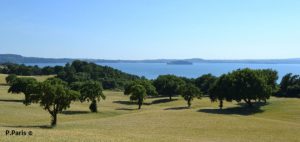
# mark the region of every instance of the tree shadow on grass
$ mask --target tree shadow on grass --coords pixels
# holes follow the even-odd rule
[[[136,103],[131,101],[113,101],[113,103],[121,104],[126,105],[136,105]]]
[[[0,102],[12,102],[23,103],[23,100],[8,100],[0,99]]]
[[[173,100],[167,99],[158,99],[160,100],[156,100],[152,101],[152,104],[158,104],[163,103],[167,103],[179,100],[177,99],[171,99]]]
[[[261,107],[256,106],[250,107],[244,106],[240,106],[242,107],[235,107],[223,109],[202,109],[198,110],[198,112],[202,112],[214,114],[219,114],[232,115],[236,114],[237,115],[246,115],[244,116],[265,112],[259,108]]]
[[[0,83],[0,86],[10,86],[8,84],[4,83]]]
[[[113,101],[113,103],[121,104],[126,105],[137,105],[137,103],[132,101]],[[143,103],[143,105],[151,105],[151,103]]]
[[[173,107],[171,108],[167,108],[163,110],[179,110],[190,109],[187,107]]]
[[[269,105],[271,103],[267,102],[266,103],[264,102],[255,102],[254,101],[253,106],[259,108],[263,106]],[[237,105],[241,106],[242,107],[247,107],[249,106],[245,103],[238,103]]]
[[[119,110],[132,111],[137,110],[139,109],[126,108],[118,108],[114,110]]]
[[[47,129],[51,129],[54,128],[48,125],[30,125],[24,126],[18,125],[16,126],[0,126],[2,127],[17,128],[36,128]]]
[[[63,111],[62,114],[67,115],[73,115],[84,114],[91,113],[88,111]]]

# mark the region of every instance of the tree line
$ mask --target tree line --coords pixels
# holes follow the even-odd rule
[[[82,102],[86,101],[91,102],[89,108],[91,112],[98,112],[97,106],[97,102],[99,102],[102,98],[103,100],[107,97],[103,94],[103,91],[102,87],[100,83],[95,81],[88,81],[82,82],[78,88],[74,89],[66,82],[58,78],[49,78],[43,82],[39,82],[35,79],[31,77],[24,77],[20,78],[15,75],[10,75],[5,79],[10,86],[8,90],[9,93],[18,94],[22,93],[25,95],[25,99],[23,101],[24,105],[30,105],[33,103],[38,103],[44,110],[48,111],[52,118],[51,122],[51,126],[56,126],[57,122],[57,114],[70,107],[71,102],[78,100]]]
[[[42,75],[51,75],[58,74],[58,73],[63,71],[64,69],[64,67],[60,66],[56,66],[52,67],[48,66],[41,68],[36,65],[34,66],[27,66],[23,64],[6,63],[2,63],[1,65],[0,63],[0,73],[7,74],[13,74],[25,76]]]
[[[107,98],[103,93],[103,89],[110,89],[116,87],[104,87],[105,79],[122,80],[121,85],[125,95],[129,95],[129,99],[137,103],[139,109],[141,109],[145,99],[149,97],[168,97],[171,102],[175,96],[181,95],[186,102],[189,109],[194,99],[201,99],[201,97],[206,96],[210,98],[212,102],[218,102],[221,110],[224,101],[233,102],[231,101],[243,102],[252,108],[254,102],[260,101],[265,102],[272,96],[287,97],[300,97],[300,77],[297,75],[288,74],[284,76],[280,84],[277,84],[278,76],[278,72],[270,69],[259,70],[247,69],[239,69],[217,77],[210,74],[206,74],[194,79],[169,75],[161,75],[154,80],[150,80],[132,75],[126,74],[120,71],[107,67],[100,66],[95,64],[82,61],[75,61],[71,64],[67,64],[55,77],[50,78],[43,82],[39,82],[35,79],[31,77],[19,77],[15,74],[11,74],[5,78],[10,87],[8,92],[18,94],[22,93],[26,96],[23,102],[26,106],[35,103],[39,103],[42,108],[49,112],[52,118],[51,125],[55,126],[57,122],[57,114],[70,107],[71,102],[78,100],[82,102],[88,101],[90,104],[89,108],[91,112],[98,112],[98,102]]]
[[[27,66],[23,64],[19,65],[20,64],[5,63],[0,65],[0,73],[7,74],[12,74],[25,76],[42,75],[56,75],[56,76],[69,84],[90,80],[101,82],[103,89],[118,89],[122,90],[128,81],[139,79],[140,77],[122,72],[122,71],[106,66],[96,65],[98,64],[77,60],[76,60],[71,63],[68,63],[64,66],[56,66],[52,67],[48,66],[41,68],[37,66]]]

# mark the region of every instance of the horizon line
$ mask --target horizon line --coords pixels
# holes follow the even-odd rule
[[[25,56],[20,54],[8,53],[0,53],[0,55],[14,55],[21,56],[27,58],[36,58],[53,59],[63,59],[80,60],[111,60],[120,61],[124,60],[129,61],[137,61],[154,60],[189,60],[193,59],[204,60],[230,60],[228,61],[235,60],[269,60],[287,60],[300,59],[300,57],[282,58],[255,58],[251,59],[247,58],[241,59],[233,59],[235,58],[229,59],[217,59],[215,58],[211,59],[207,59],[198,57],[184,58],[158,58],[148,59],[150,58],[142,59],[112,59],[96,58],[78,57],[48,57],[30,56]]]

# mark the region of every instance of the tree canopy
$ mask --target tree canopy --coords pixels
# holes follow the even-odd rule
[[[260,78],[261,77],[264,81],[265,79],[265,81],[270,88],[272,92],[271,96],[272,95],[274,95],[278,92],[279,88],[277,83],[278,77],[279,79],[278,74],[278,72],[274,70],[268,69],[264,69],[260,70],[256,70],[258,73]]]
[[[209,90],[213,85],[217,79],[217,77],[216,77],[211,74],[205,74],[195,79],[195,85],[205,94],[203,95],[208,95]]]
[[[240,69],[221,76],[210,90],[210,97],[212,101],[220,100],[220,108],[224,107],[223,106],[223,100],[232,101],[234,100],[238,102],[244,101],[245,102],[250,106],[252,106],[252,101],[259,100],[267,100],[271,96],[273,92],[272,87],[268,82],[265,77],[262,77],[261,72],[260,70],[242,69],[243,70]]]
[[[46,110],[51,114],[52,118],[51,122],[51,126],[56,126],[57,122],[57,114],[60,113],[70,107],[71,102],[76,100],[79,96],[79,93],[75,91],[71,90],[66,86],[64,82],[59,79],[53,78],[52,78],[38,84],[37,88],[38,92],[36,94],[32,94],[31,100],[29,101],[36,103],[38,103]]]
[[[282,80],[280,84],[280,89],[278,93],[276,95],[280,97],[295,97],[300,98],[300,76],[298,75],[294,75],[290,73],[286,75],[282,78]]]
[[[153,83],[156,88],[157,92],[161,95],[166,96],[168,96],[171,101],[172,99],[172,97],[178,95],[178,93],[177,91],[180,86],[185,84],[185,81],[184,81],[178,77],[174,75],[160,75]]]
[[[35,65],[36,66],[27,66],[23,64],[6,63],[2,63],[4,64],[1,64],[2,68],[0,68],[0,73],[9,74],[13,74],[26,76],[39,75],[46,75],[57,74],[62,71],[63,71],[63,67],[59,66],[52,67],[48,66],[41,68]]]
[[[26,77],[22,78],[15,78],[13,82],[10,83],[10,86],[8,90],[9,93],[18,94],[23,93],[25,96],[25,100],[22,102],[26,105],[29,105],[31,103],[30,100],[31,94],[36,93],[36,87],[38,83],[36,79],[29,77]]]
[[[202,93],[199,88],[198,88],[194,85],[190,83],[183,85],[178,88],[179,95],[180,94],[184,99],[185,101],[186,99],[188,107],[189,108],[191,107],[191,103],[194,98],[196,98],[200,99],[202,95]]]
[[[147,93],[147,92],[144,86],[142,85],[137,84],[132,86],[127,90],[128,91],[123,94],[128,95],[130,95],[130,100],[135,101],[137,101],[139,107],[137,108],[140,109],[141,109],[141,107],[143,104],[145,97],[146,99]]]
[[[91,111],[92,112],[98,112],[97,105],[97,101],[99,101],[106,98],[102,91],[103,91],[102,86],[99,82],[93,81],[86,81],[88,82],[84,82],[80,88],[80,94],[81,94],[79,98],[81,102],[87,101],[91,101],[91,104],[89,108]]]
[[[142,85],[146,90],[147,96],[157,96],[158,94],[155,87],[153,86],[151,81],[144,79],[140,80],[138,80],[132,81],[125,85],[124,92],[124,94],[129,94],[130,90],[131,90],[132,86],[137,85]]]
[[[24,93],[25,95],[24,105],[29,105],[32,103],[38,103],[46,110],[50,113],[52,118],[51,122],[51,126],[55,126],[57,123],[57,114],[70,107],[71,101],[75,101],[79,96],[79,92],[74,91],[68,88],[67,83],[57,78],[50,78],[43,82],[38,82],[33,78],[16,78],[11,85],[10,89],[9,87],[9,92],[14,93]]]
[[[102,83],[102,87],[105,89],[123,89],[125,84],[126,84],[130,81],[140,79],[138,76],[129,74],[113,68],[105,66],[98,65],[94,63],[90,63],[85,61],[76,60],[71,63],[72,64],[68,63],[64,66],[56,66],[52,67],[48,66],[42,68],[37,66],[27,66],[23,64],[19,64],[7,63],[1,64],[0,73],[9,74],[13,74],[26,76],[39,75],[57,75],[57,77],[65,81],[70,84],[74,82],[84,82],[90,80],[98,81]]]
[[[229,76],[224,74],[221,76],[220,76],[214,84],[209,90],[209,96],[212,102],[220,101],[219,102],[219,106],[222,110],[223,106],[223,101],[226,99],[228,99],[228,101],[232,101],[233,100],[229,97],[226,96],[229,96],[231,92],[230,88],[234,86],[231,85],[233,85],[231,81]]]
[[[13,74],[9,74],[5,79],[7,84],[12,84],[14,80],[15,81],[17,79],[17,75]]]
[[[98,81],[102,83],[102,87],[105,89],[123,89],[125,85],[128,81],[131,81],[139,79],[139,77],[134,75],[131,75],[110,67],[98,65],[94,63],[84,62],[86,61],[75,60],[72,64],[68,64],[64,67],[64,71],[58,73],[58,78],[62,79],[70,84],[74,82],[82,82],[90,80]]]

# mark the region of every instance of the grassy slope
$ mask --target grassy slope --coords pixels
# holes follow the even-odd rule
[[[70,109],[63,114],[59,114],[58,125],[55,129],[48,129],[47,127],[50,122],[50,115],[37,104],[25,107],[20,101],[24,97],[21,95],[7,94],[7,86],[0,86],[0,141],[31,141],[35,142],[46,141],[70,141],[74,142],[79,141],[112,141],[129,142],[134,141],[138,142],[159,141],[173,142],[190,141],[198,142],[203,141],[207,142],[214,141],[226,142],[257,141],[279,142],[283,141],[294,142],[299,141],[300,137],[300,99],[285,99],[271,98],[270,104],[261,108],[262,112],[257,112],[250,115],[243,109],[239,109],[236,104],[228,103],[225,104],[229,109],[222,111],[215,110],[218,104],[212,104],[207,98],[193,101],[193,109],[184,109],[185,103],[180,97],[177,101],[161,103],[149,105],[144,105],[142,110],[136,110],[137,106],[128,104],[128,97],[124,96],[121,92],[114,92],[106,91],[107,100],[100,102],[99,108],[101,112],[96,114],[89,113],[88,107],[89,103],[73,103]],[[29,130],[33,131],[34,135],[30,137],[10,136],[5,136],[5,130]],[[147,99],[146,103],[150,103],[162,99]],[[0,83],[4,83],[2,82],[0,74]]]

